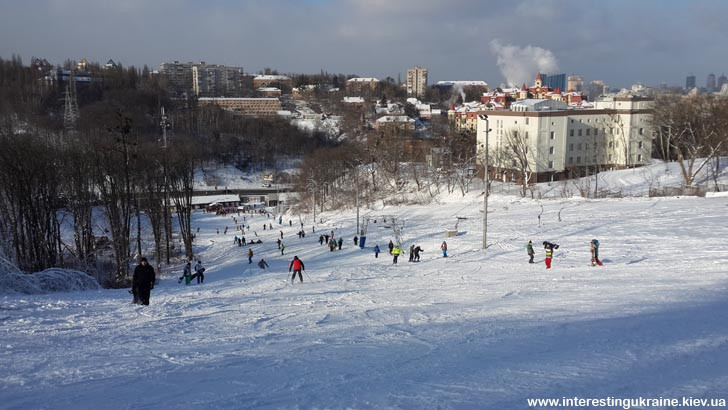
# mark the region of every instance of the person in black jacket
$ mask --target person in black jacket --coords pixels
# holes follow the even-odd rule
[[[147,259],[143,257],[140,261],[140,264],[135,268],[132,281],[133,294],[139,299],[134,302],[144,305],[149,305],[150,293],[151,289],[153,289],[156,278],[155,272],[152,266],[148,264]]]

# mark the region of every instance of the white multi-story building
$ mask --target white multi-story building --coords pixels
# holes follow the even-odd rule
[[[406,84],[407,88],[407,94],[411,96],[421,97],[424,96],[427,86],[427,69],[422,67],[417,66],[407,70],[407,80]]]
[[[477,147],[479,159],[484,157],[486,139],[488,137],[489,169],[493,176],[506,181],[522,179],[513,152],[513,145],[520,145],[526,153],[532,181],[547,181],[588,174],[597,170],[616,169],[647,164],[651,160],[652,134],[649,130],[649,118],[652,99],[637,97],[610,97],[596,102],[593,109],[569,109],[564,102],[549,100],[524,100],[512,104],[511,110],[483,111],[477,117]],[[490,131],[486,133],[486,115]]]

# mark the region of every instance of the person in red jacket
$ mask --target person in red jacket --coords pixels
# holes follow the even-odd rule
[[[301,283],[303,283],[302,272],[302,270],[305,271],[304,263],[297,257],[299,256],[294,256],[294,258],[291,262],[289,266],[289,274],[292,270],[293,272],[293,276],[292,274],[291,282],[293,283],[297,273],[298,275]]]

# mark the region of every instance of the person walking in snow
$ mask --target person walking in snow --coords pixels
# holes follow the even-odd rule
[[[282,242],[281,239],[277,239],[277,244],[279,250],[281,247]]]
[[[535,254],[531,240],[530,239],[527,245],[527,254],[529,255],[530,259],[529,258],[529,263],[534,263],[534,258]]]
[[[183,274],[182,276],[178,278],[178,283],[181,283],[183,279],[185,280],[185,284],[188,285],[190,284],[192,277],[192,273],[191,263],[189,262],[188,261],[183,270]]]
[[[358,244],[358,236],[354,236],[353,241],[355,246],[359,245]]]
[[[134,303],[136,304],[149,305],[150,293],[154,286],[156,278],[154,268],[150,265],[145,257],[141,257],[140,263],[134,270],[132,281],[132,292],[134,296]]]
[[[280,239],[283,239],[283,232],[281,229],[280,234]]]
[[[341,250],[342,248],[343,243],[343,239],[341,238],[339,238],[338,243],[338,249]]]
[[[323,235],[320,235],[319,240],[319,244],[322,245],[323,245],[324,239]]]
[[[284,255],[285,245],[282,243],[281,243],[280,247],[281,253],[281,255]]]
[[[443,256],[443,257],[447,257],[447,249],[448,247],[446,241],[443,241],[441,245],[441,249]]]
[[[395,245],[391,253],[393,256],[393,264],[395,264],[396,266],[398,259],[399,255],[403,252],[399,245],[396,246]]]
[[[409,249],[409,258],[408,262],[413,262],[414,260],[414,250],[415,246],[416,245],[412,244]]]
[[[289,273],[293,272],[291,279],[291,283],[294,283],[295,278],[297,273],[301,283],[303,283],[302,274],[302,270],[305,271],[305,267],[303,261],[298,258],[298,256],[294,256],[294,258],[291,262],[289,266]]]
[[[282,223],[282,216],[279,216],[279,219],[278,222],[280,226]]]
[[[325,242],[328,244],[329,242],[329,235],[327,234],[325,234],[324,237]]]
[[[392,254],[394,246],[393,242],[390,239],[388,246],[390,255],[391,254]]]
[[[264,270],[265,269],[269,266],[265,260],[261,258],[261,259],[258,263],[259,268]]]
[[[419,245],[415,247],[413,251],[414,251],[414,262],[419,262],[420,260],[420,252],[423,252],[423,250]]]
[[[331,252],[333,252],[335,250],[336,246],[336,243],[332,238],[329,242],[329,247]]]
[[[375,245],[374,250],[373,250],[375,254],[375,258],[378,258],[378,254],[380,253],[380,249],[378,245],[379,244]]]
[[[545,241],[543,243],[545,251],[545,264],[547,269],[550,269],[553,255],[553,250],[559,248],[559,245]]]
[[[254,252],[253,254],[252,248],[249,248],[247,255],[249,260],[249,264],[252,264],[252,259]]]
[[[197,283],[200,284],[204,283],[204,275],[205,269],[202,264],[200,260],[198,260],[194,268],[195,273],[196,274],[192,275],[192,278],[197,278]]]
[[[600,261],[598,253],[599,247],[599,242],[597,239],[593,239],[590,243],[591,253],[591,265],[595,267],[595,264],[599,266],[603,266],[603,263]]]

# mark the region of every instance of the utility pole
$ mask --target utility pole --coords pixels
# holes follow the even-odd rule
[[[485,143],[485,153],[484,176],[484,200],[483,211],[484,215],[483,220],[483,229],[482,248],[484,251],[487,247],[487,219],[488,207],[489,185],[488,187],[489,179],[488,171],[489,163],[489,130],[490,132],[488,116],[486,115],[479,115],[480,119],[485,121],[486,125],[485,136],[486,134]]]

